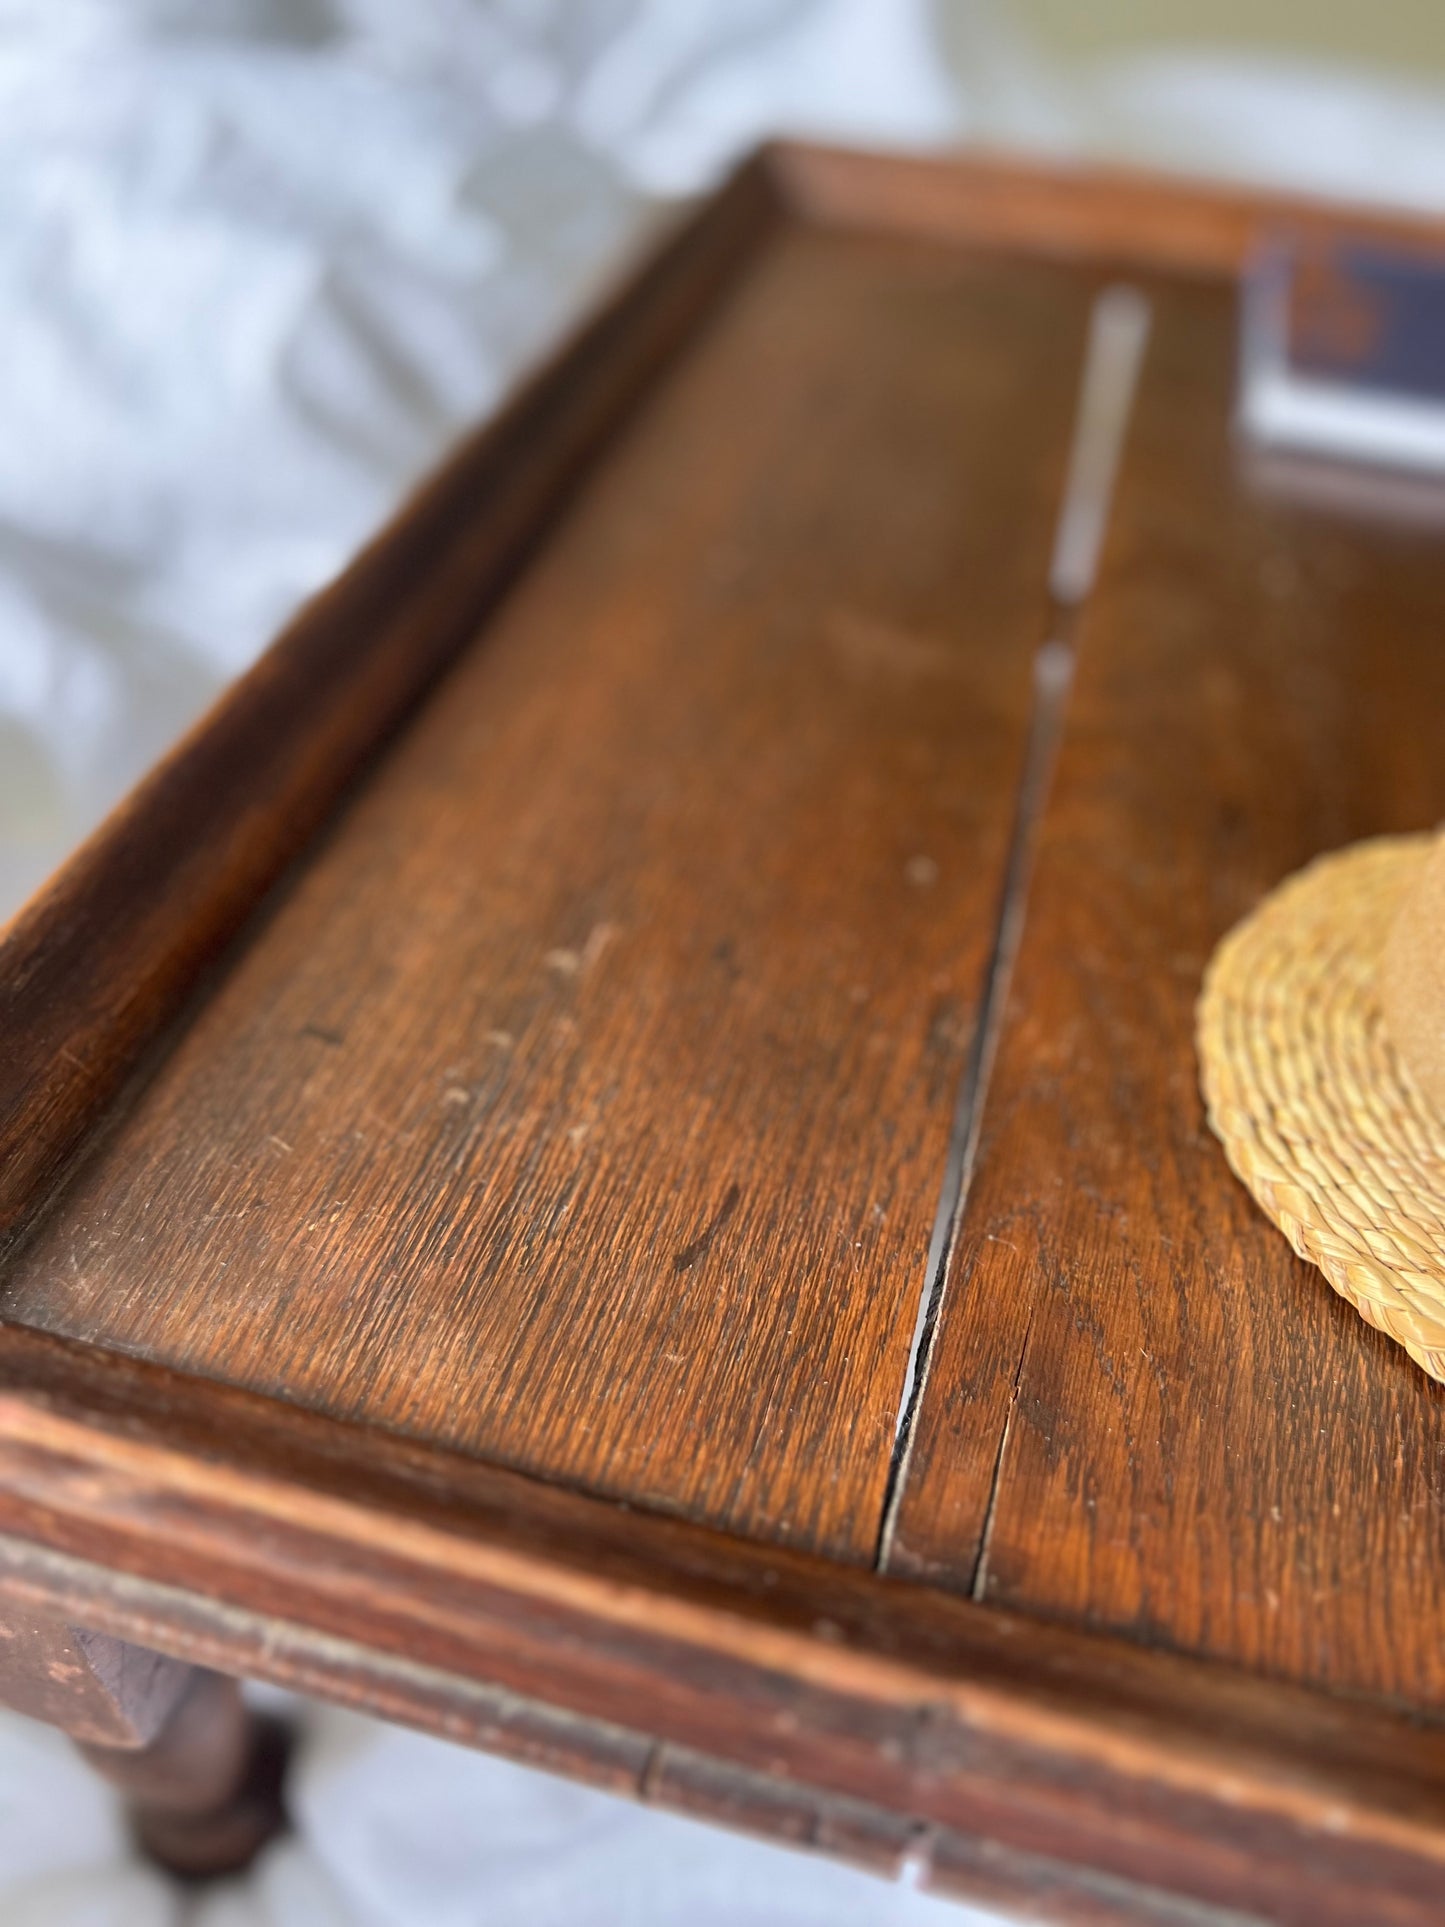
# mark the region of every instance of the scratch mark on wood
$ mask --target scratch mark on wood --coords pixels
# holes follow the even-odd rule
[[[674,1259],[673,1270],[677,1273],[688,1271],[706,1253],[723,1227],[734,1213],[740,1200],[740,1186],[735,1182],[730,1184],[716,1213],[699,1235],[680,1250]]]

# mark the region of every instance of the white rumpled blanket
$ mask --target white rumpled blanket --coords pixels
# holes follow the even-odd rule
[[[1060,74],[988,0],[50,0],[0,0],[0,922],[268,638],[301,597],[329,578],[458,430],[484,412],[627,251],[659,198],[702,189],[746,144],[778,128],[891,144],[941,144],[970,133],[1053,148],[1087,148],[1430,207],[1445,206],[1445,102],[1423,88],[1207,50]],[[839,1927],[980,1918],[821,1861],[745,1841],[332,1710],[307,1708],[296,1778],[297,1831],[243,1881],[188,1900],[130,1858],[114,1805],[54,1733],[0,1716],[0,1922],[10,1927],[563,1927]]]
[[[946,138],[959,123],[958,101],[930,51],[920,0],[429,0],[0,1],[0,921],[268,638],[302,597],[332,576],[454,436],[486,410],[635,240],[656,197],[695,189],[774,123],[836,128],[878,140]]]
[[[802,1853],[759,1843],[329,1707],[307,1707],[294,1780],[295,1834],[274,1844],[247,1876],[189,1896],[128,1854],[121,1818],[108,1790],[74,1759],[62,1735],[14,1716],[0,1721],[0,1919],[6,1927],[931,1927],[987,1927],[991,1918]]]

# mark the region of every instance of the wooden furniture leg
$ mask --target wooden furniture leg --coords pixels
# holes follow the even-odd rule
[[[238,1871],[286,1824],[282,1792],[289,1737],[280,1722],[256,1715],[244,1705],[237,1681],[118,1640],[10,1608],[0,1608],[0,1703],[68,1731],[86,1760],[124,1795],[137,1841],[150,1858],[182,1878],[205,1878]]]
[[[286,1823],[283,1788],[290,1736],[281,1722],[255,1713],[243,1703],[238,1681],[196,1667],[169,1719],[149,1745],[134,1749],[85,1741],[79,1748],[90,1764],[125,1795],[136,1837],[150,1858],[183,1878],[207,1878],[241,1870]]]

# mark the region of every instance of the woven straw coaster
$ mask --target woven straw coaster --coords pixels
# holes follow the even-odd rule
[[[1208,968],[1198,1009],[1198,1047],[1208,1116],[1234,1170],[1301,1256],[1312,1262],[1367,1321],[1398,1341],[1430,1376],[1445,1381],[1445,1123],[1435,1117],[1386,1037],[1375,984],[1381,953],[1402,894],[1417,879],[1433,838],[1413,836],[1374,840],[1321,859],[1282,884],[1220,944]]]

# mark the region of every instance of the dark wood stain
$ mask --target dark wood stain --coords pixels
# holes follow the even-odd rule
[[[1037,1622],[805,1555],[646,1514],[71,1342],[13,1328],[0,1332],[0,1585],[11,1599],[196,1662],[276,1679],[651,1798],[695,1800],[707,1784],[712,1814],[869,1859],[910,1853],[929,1879],[1001,1893],[1033,1871],[1036,1912],[1063,1919],[1188,1919],[1186,1896],[1271,1921],[1353,1927],[1362,1919],[1418,1927],[1438,1916],[1445,1731],[1428,1720]],[[1112,1891],[1114,1913],[1090,1912]]]
[[[7,1314],[641,1502],[863,1561],[870,1559],[956,1085],[988,945],[1024,739],[1048,548],[1089,293],[1084,276],[784,228],[615,447],[525,578],[279,902],[8,1277]],[[838,643],[864,624],[876,640],[866,658]],[[719,1236],[717,1172],[737,1187]]]
[[[1159,289],[1157,322],[1101,585],[1083,623],[1080,664],[970,1206],[960,1239],[895,1547],[895,1567],[991,1599],[1215,1656],[1340,1691],[1445,1703],[1445,1393],[1345,1306],[1264,1219],[1232,1176],[1201,1115],[1193,1045],[1193,1002],[1213,943],[1279,879],[1319,852],[1370,834],[1427,827],[1445,815],[1445,653],[1438,647],[1445,567],[1437,535],[1352,516],[1330,516],[1251,493],[1229,439],[1234,310],[1225,292]]]
[[[1416,530],[1251,495],[1229,450],[1231,280],[1264,226],[1344,217],[1178,185],[972,163],[887,160],[786,146],[754,161],[412,505],[0,941],[0,1227],[11,1243],[0,1337],[0,1624],[36,1633],[38,1659],[149,1654],[274,1679],[608,1786],[1062,1922],[1415,1927],[1438,1921],[1445,1847],[1439,1572],[1444,1398],[1295,1260],[1230,1177],[1199,1113],[1190,1018],[1209,947],[1279,877],[1321,848],[1442,814],[1439,546]],[[1056,497],[1090,288],[1121,264],[1151,274],[1159,322],[1049,807],[1029,837],[1037,865],[969,1200],[901,1488],[894,1572],[869,1572],[950,1117],[996,926]],[[114,1720],[94,1665],[56,1721]]]

